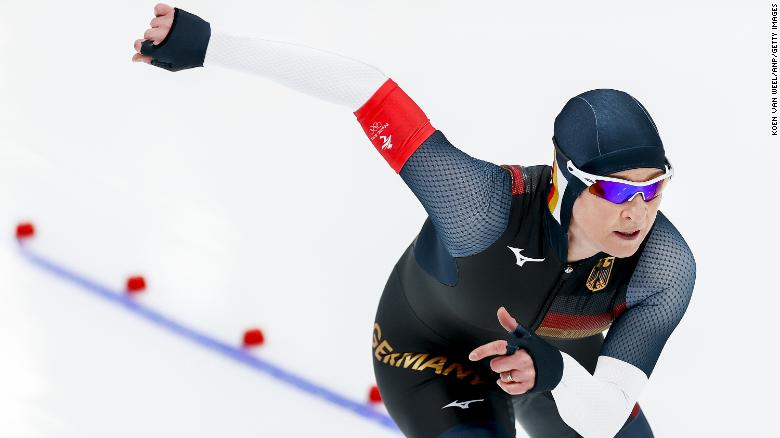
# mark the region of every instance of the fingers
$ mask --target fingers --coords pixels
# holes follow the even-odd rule
[[[469,359],[473,361],[477,361],[489,356],[496,355],[504,355],[506,351],[507,340],[497,340],[480,346],[473,350],[469,355]]]
[[[155,45],[159,44],[165,37],[167,35],[168,29],[158,28],[147,29],[144,33],[144,40],[152,40]]]
[[[137,53],[133,55],[132,62],[140,62],[151,63],[153,57],[140,54],[142,45],[145,40],[150,40],[154,45],[158,45],[164,40],[172,25],[175,9],[169,5],[162,3],[158,3],[154,8],[155,18],[150,21],[150,28],[145,31],[142,39],[135,40],[134,47]]]
[[[499,374],[499,380],[506,383],[519,383],[528,381],[532,381],[535,377],[534,373],[526,372],[522,372],[519,370],[508,370],[510,371],[503,372]]]
[[[503,356],[494,358],[490,362],[490,366],[493,371],[499,373],[511,370],[524,370],[529,369],[533,370],[533,361],[529,354],[524,350],[520,349],[510,356]]]
[[[502,389],[509,394],[513,395],[522,394],[533,388],[534,382],[523,381],[519,383],[508,383],[502,382],[499,378],[496,382]]]
[[[133,55],[132,60],[134,62],[144,62],[148,64],[151,64],[152,58],[151,56],[142,55],[139,53],[137,53]]]
[[[520,369],[520,365],[517,361],[513,356],[504,356],[495,358],[490,361],[490,367],[492,371],[499,373],[508,371],[514,369]]]
[[[172,24],[173,20],[173,15],[168,15],[166,16],[162,16],[153,18],[150,22],[150,28],[170,28]]]
[[[155,16],[161,16],[165,15],[174,11],[174,8],[169,5],[162,3],[157,3],[159,4],[155,5],[154,10]]]
[[[525,371],[517,370],[510,370],[505,372],[499,373],[499,378],[502,382],[509,383],[518,383],[528,381],[533,381],[535,378],[535,372],[526,370]]]
[[[499,322],[504,329],[510,332],[514,331],[518,324],[514,318],[510,315],[506,309],[502,305],[498,310],[497,314]]]

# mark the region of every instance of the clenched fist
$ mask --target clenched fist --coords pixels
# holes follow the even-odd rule
[[[135,40],[134,47],[137,53],[132,56],[132,61],[137,62],[142,61],[151,65],[152,57],[141,53],[142,43],[146,40],[151,41],[155,45],[160,44],[167,36],[173,23],[175,9],[167,4],[159,3],[154,8],[154,13],[155,17],[150,21],[150,28],[145,31],[142,38]]]
[[[155,6],[154,11],[155,16],[150,23],[150,27],[145,31],[142,39],[137,39],[134,44],[136,52],[131,59],[135,62],[141,61],[170,71],[174,71],[203,66],[206,52],[211,34],[210,24],[199,17],[184,10],[161,3]]]

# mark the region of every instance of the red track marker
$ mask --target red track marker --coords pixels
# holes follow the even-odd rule
[[[381,396],[379,392],[378,388],[375,384],[370,388],[368,398],[370,403],[374,404],[382,402]]]
[[[256,328],[249,329],[244,333],[243,340],[243,346],[247,347],[261,346],[264,342],[264,336],[261,330]]]
[[[146,284],[145,280],[143,276],[133,276],[128,278],[126,288],[127,293],[137,293],[142,291],[146,289]]]
[[[35,231],[34,227],[32,223],[25,222],[23,223],[19,223],[16,228],[16,238],[20,240],[30,238],[34,236]]]

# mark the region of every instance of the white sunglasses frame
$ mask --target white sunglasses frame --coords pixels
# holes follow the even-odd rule
[[[667,158],[668,165],[665,164],[665,173],[648,181],[640,182],[636,182],[623,179],[603,176],[591,174],[577,168],[571,160],[567,161],[567,170],[583,182],[588,187],[596,183],[597,180],[609,181],[619,183],[640,187],[651,185],[666,178],[671,178],[674,173],[671,163]]]

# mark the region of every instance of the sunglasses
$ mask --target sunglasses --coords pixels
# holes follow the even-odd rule
[[[665,170],[664,174],[648,181],[640,182],[635,182],[617,178],[601,176],[588,173],[577,168],[573,163],[561,150],[558,145],[556,137],[554,135],[552,140],[556,150],[559,153],[567,160],[567,169],[587,186],[589,192],[603,199],[616,204],[621,204],[632,200],[636,195],[641,194],[645,202],[652,200],[660,194],[666,186],[666,182],[673,176],[673,169],[670,161],[666,158]]]
[[[644,201],[650,201],[659,195],[665,187],[667,181],[673,176],[673,170],[670,163],[665,166],[665,173],[648,181],[640,182],[635,182],[622,179],[595,175],[586,172],[579,169],[569,160],[567,163],[567,169],[588,187],[589,192],[612,203],[621,204],[630,201],[637,195],[641,194]]]

